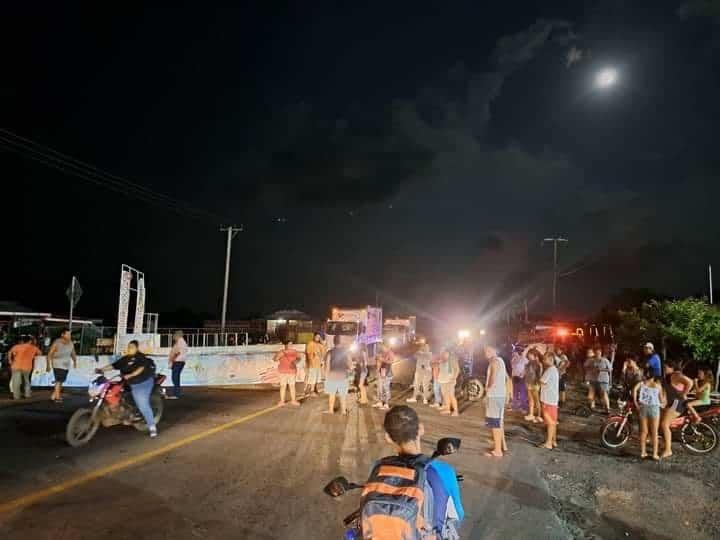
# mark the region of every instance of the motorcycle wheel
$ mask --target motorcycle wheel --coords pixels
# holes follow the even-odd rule
[[[714,429],[703,421],[697,424],[686,423],[680,431],[681,443],[686,449],[695,454],[706,454],[711,452],[718,446],[718,436]]]
[[[98,421],[93,421],[92,414],[92,409],[86,408],[80,408],[73,413],[66,427],[66,440],[69,445],[76,448],[87,444],[95,435],[100,425]]]
[[[152,410],[156,425],[159,424],[163,414],[164,408],[164,401],[160,392],[156,390],[150,395],[150,405]],[[145,432],[149,429],[143,418],[139,421],[133,423],[133,427],[139,431]]]
[[[479,380],[475,379],[470,379],[463,387],[464,397],[469,401],[476,401],[483,398],[485,393],[484,386]]]
[[[627,443],[630,437],[630,428],[628,420],[620,430],[620,426],[623,421],[618,419],[610,421],[603,426],[601,430],[601,443],[606,448],[614,450],[624,447]]]

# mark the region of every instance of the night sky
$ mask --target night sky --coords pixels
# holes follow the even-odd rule
[[[147,273],[149,311],[170,311],[180,307],[218,313],[222,289],[225,241],[220,224],[245,224],[234,243],[229,319],[290,307],[325,316],[329,305],[373,303],[377,292],[388,310],[413,312],[440,320],[494,314],[525,299],[536,312],[549,309],[553,251],[540,245],[543,237],[561,235],[571,239],[561,250],[560,308],[565,314],[590,315],[621,287],[648,287],[673,296],[706,291],[706,264],[718,262],[720,71],[720,2],[713,0],[572,2],[258,2],[232,8],[209,8],[197,3],[165,9],[130,3],[70,8],[63,2],[7,4],[2,17],[2,70],[0,85],[1,127],[184,203],[152,204],[55,170],[0,146],[4,214],[1,300],[14,300],[39,310],[66,311],[64,291],[75,273],[86,291],[78,308],[80,315],[110,317],[116,310],[120,263],[131,264]],[[610,65],[618,72],[618,83],[602,90],[593,85],[597,71]]]

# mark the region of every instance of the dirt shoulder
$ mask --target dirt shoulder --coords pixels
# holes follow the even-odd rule
[[[705,456],[693,456],[675,442],[672,457],[660,462],[639,459],[638,441],[635,437],[622,451],[611,452],[601,447],[599,434],[603,419],[600,414],[585,418],[560,413],[559,448],[553,451],[540,450],[540,472],[547,482],[557,516],[572,533],[574,538],[590,539],[637,538],[686,538],[703,539],[720,538],[720,450]],[[529,442],[540,441],[543,434],[541,426],[527,426],[516,417],[514,423]],[[637,426],[633,426],[633,433],[637,436]]]

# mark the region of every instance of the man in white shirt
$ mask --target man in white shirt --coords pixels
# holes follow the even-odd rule
[[[487,345],[485,349],[485,356],[489,362],[486,381],[486,394],[487,398],[486,411],[486,426],[491,429],[493,444],[493,449],[484,454],[489,457],[503,457],[503,452],[507,451],[503,421],[505,404],[510,402],[513,391],[512,382],[506,371],[503,359],[498,356],[497,349],[493,346]]]
[[[174,343],[169,355],[169,366],[171,370],[173,387],[173,395],[167,396],[167,399],[177,399],[182,396],[181,385],[181,373],[185,366],[188,352],[188,345],[184,339],[182,331],[178,330],[173,334]]]

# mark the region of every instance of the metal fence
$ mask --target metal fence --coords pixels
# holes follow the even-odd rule
[[[246,332],[215,332],[200,328],[165,328],[159,329],[160,339],[160,348],[167,348],[172,347],[174,334],[179,331],[183,333],[183,336],[189,347],[195,348],[212,347],[225,347],[242,346],[250,344],[249,334]]]

